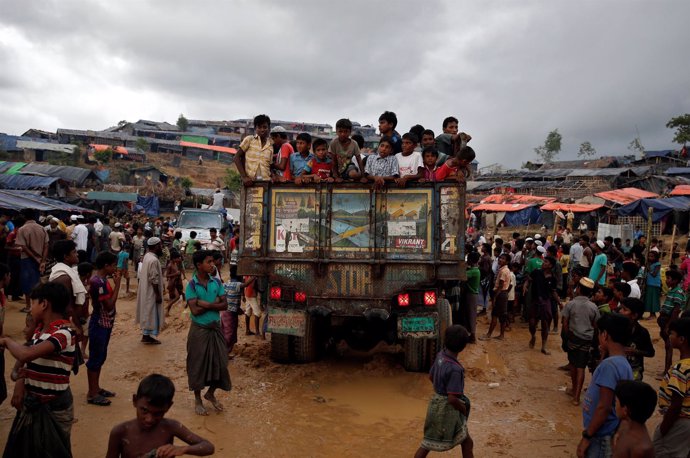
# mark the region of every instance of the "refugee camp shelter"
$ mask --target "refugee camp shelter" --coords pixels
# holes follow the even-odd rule
[[[626,205],[644,198],[654,198],[659,197],[657,194],[639,189],[637,188],[627,187],[625,188],[617,189],[596,193],[594,195],[604,200],[609,206]]]
[[[645,223],[647,219],[648,209],[652,208],[652,223],[661,225],[660,229],[661,233],[670,233],[674,224],[680,233],[687,233],[689,228],[690,197],[686,196],[673,196],[675,197],[642,199],[621,207],[616,210],[619,216],[639,216]]]
[[[45,212],[82,213],[93,213],[91,209],[84,208],[54,199],[44,197],[28,191],[10,190],[0,190],[0,209],[18,212],[25,209],[32,209]]]

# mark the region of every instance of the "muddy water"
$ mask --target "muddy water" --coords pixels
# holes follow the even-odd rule
[[[315,364],[284,366],[269,361],[269,343],[254,337],[240,336],[236,357],[229,364],[234,390],[218,394],[226,411],[199,418],[193,411],[193,395],[187,389],[185,369],[187,323],[177,305],[159,346],[142,346],[133,321],[135,298],[123,295],[118,305],[119,313],[102,376],[102,386],[118,393],[110,407],[99,407],[86,404],[86,376],[84,368],[72,381],[77,421],[73,428],[72,440],[75,457],[101,457],[105,454],[109,431],[115,424],[134,417],[131,398],[140,379],[149,373],[158,372],[170,376],[178,387],[175,402],[168,415],[214,443],[218,457],[312,456],[317,457],[412,456],[421,439],[426,404],[433,391],[427,375],[406,372],[401,368],[402,358],[397,347],[382,346],[369,355],[342,350]],[[505,342],[492,341],[470,346],[461,356],[466,372],[466,392],[473,402],[468,428],[475,442],[475,456],[542,457],[573,456],[581,430],[581,413],[561,390],[569,379],[555,368],[566,361],[557,336],[551,336],[551,357],[527,348],[528,334],[526,328],[518,323]],[[19,302],[8,303],[5,329],[8,334],[19,340],[23,322]],[[0,408],[0,445],[4,446],[14,412],[7,400]],[[660,360],[648,364],[648,374],[659,371]],[[656,414],[649,423],[652,429],[660,419]],[[7,354],[8,374],[13,358]],[[488,327],[480,319],[479,331]],[[459,456],[459,449],[448,456]]]

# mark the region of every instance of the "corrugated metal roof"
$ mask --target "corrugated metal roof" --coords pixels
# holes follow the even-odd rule
[[[75,182],[79,185],[82,185],[86,180],[91,179],[99,180],[98,178],[91,170],[83,168],[67,166],[58,166],[41,163],[29,163],[21,169],[21,174],[38,174],[48,176],[52,176],[61,178],[66,181]]]
[[[645,151],[644,154],[644,158],[665,157],[673,153],[675,151],[671,150],[654,150],[650,151]]]
[[[670,167],[672,168],[668,168],[665,172],[666,175],[690,175],[690,167]]]
[[[11,190],[0,190],[0,208],[18,211],[25,209],[32,209],[40,211],[60,211],[86,213],[95,213],[92,210],[72,205],[61,201],[40,196],[27,191]]]

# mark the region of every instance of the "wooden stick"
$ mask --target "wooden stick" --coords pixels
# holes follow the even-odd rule
[[[675,238],[676,236],[677,226],[678,225],[674,224],[672,234],[671,244],[669,260],[668,261],[668,266],[670,269],[670,266],[673,262],[674,248]]]

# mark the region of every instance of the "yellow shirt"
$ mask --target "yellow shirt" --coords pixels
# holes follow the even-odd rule
[[[268,138],[263,146],[258,135],[246,136],[241,142],[240,147],[245,153],[244,165],[247,176],[253,179],[262,180],[271,180],[270,167],[273,157],[273,142]]]
[[[679,395],[683,398],[680,416],[682,418],[690,418],[690,358],[683,359],[671,367],[661,383],[659,390],[659,400],[658,405],[661,412],[665,413],[666,409],[670,406],[671,400],[673,394]]]

